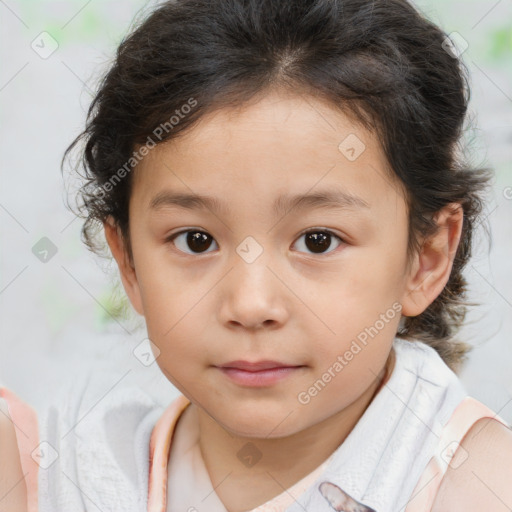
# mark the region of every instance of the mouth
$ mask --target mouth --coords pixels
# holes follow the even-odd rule
[[[254,362],[245,361],[241,360],[232,361],[219,366],[219,368],[229,368],[251,372],[265,371],[267,370],[283,368],[294,368],[300,365],[296,365],[274,361],[267,360]]]
[[[295,365],[274,361],[261,361],[257,362],[239,361],[233,361],[217,367],[222,373],[235,383],[242,386],[251,387],[261,387],[270,386],[296,373],[306,366],[300,365]]]

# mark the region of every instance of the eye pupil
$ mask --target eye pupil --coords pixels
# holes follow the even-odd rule
[[[193,254],[199,254],[208,251],[214,240],[214,238],[207,233],[202,231],[190,230],[186,230],[172,236],[169,240],[182,252],[188,253],[189,249]],[[319,254],[329,252],[332,242],[333,237],[341,242],[344,242],[338,236],[327,230],[312,230],[301,235],[305,240],[304,244],[307,250],[314,254]],[[179,241],[181,237],[181,243]]]
[[[197,232],[189,231],[187,235],[187,244],[193,251],[198,252],[203,252],[203,250],[207,250],[211,244],[212,238],[205,233],[201,232]],[[206,246],[203,245],[207,242]]]
[[[317,253],[321,253],[324,250],[329,248],[330,244],[330,235],[326,233],[320,232],[313,232],[306,234],[306,245],[310,251]]]

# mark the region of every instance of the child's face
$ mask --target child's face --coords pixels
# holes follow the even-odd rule
[[[257,437],[279,437],[301,431],[330,417],[362,398],[386,363],[400,318],[400,305],[407,300],[406,283],[407,213],[405,200],[386,172],[387,161],[375,137],[319,100],[273,94],[241,111],[222,111],[204,119],[184,137],[153,148],[135,170],[130,207],[130,236],[135,272],[122,278],[133,305],[146,319],[149,337],[159,349],[158,365],[178,389],[225,428],[236,434]],[[280,380],[257,386],[235,382],[218,367],[234,360],[256,361],[273,360],[297,367]],[[277,197],[339,191],[357,196],[369,206],[304,201],[301,208],[273,210]],[[170,196],[178,193],[213,197],[220,209],[199,208],[190,201],[188,208],[171,203]],[[172,243],[168,238],[187,229],[193,233],[179,235]],[[196,231],[205,232],[206,238],[191,239]],[[319,240],[302,234],[307,230],[317,233]],[[362,147],[354,135],[365,145],[365,150],[354,160]]]

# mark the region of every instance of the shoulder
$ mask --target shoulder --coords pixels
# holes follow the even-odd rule
[[[489,417],[485,417],[475,421],[459,444],[440,486],[432,512],[439,512],[445,510],[466,512],[470,511],[493,510],[493,512],[510,511],[512,507],[512,454],[512,430],[496,419]]]
[[[0,397],[0,500],[0,509],[15,512],[26,512],[27,508],[27,494],[26,485],[22,469],[14,425],[10,416],[6,400]]]

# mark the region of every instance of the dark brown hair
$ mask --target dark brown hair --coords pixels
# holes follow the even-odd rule
[[[464,161],[460,142],[469,99],[466,67],[447,47],[447,35],[404,0],[177,0],[163,3],[122,41],[90,107],[85,130],[68,146],[62,161],[80,140],[85,144],[79,163],[83,166],[85,182],[79,193],[79,214],[84,216],[83,239],[92,250],[99,251],[95,232],[110,215],[122,230],[129,251],[128,210],[132,172],[141,147],[171,139],[193,126],[203,115],[225,107],[240,106],[276,87],[325,99],[334,107],[344,111],[378,134],[394,176],[405,192],[409,210],[409,257],[421,246],[421,240],[436,232],[433,215],[452,201],[462,204],[464,213],[463,229],[450,278],[444,290],[422,314],[404,319],[396,337],[418,339],[433,347],[455,372],[472,347],[453,338],[467,315],[466,282],[462,272],[471,254],[472,235],[483,208],[482,194],[492,175],[488,169],[472,168]]]

